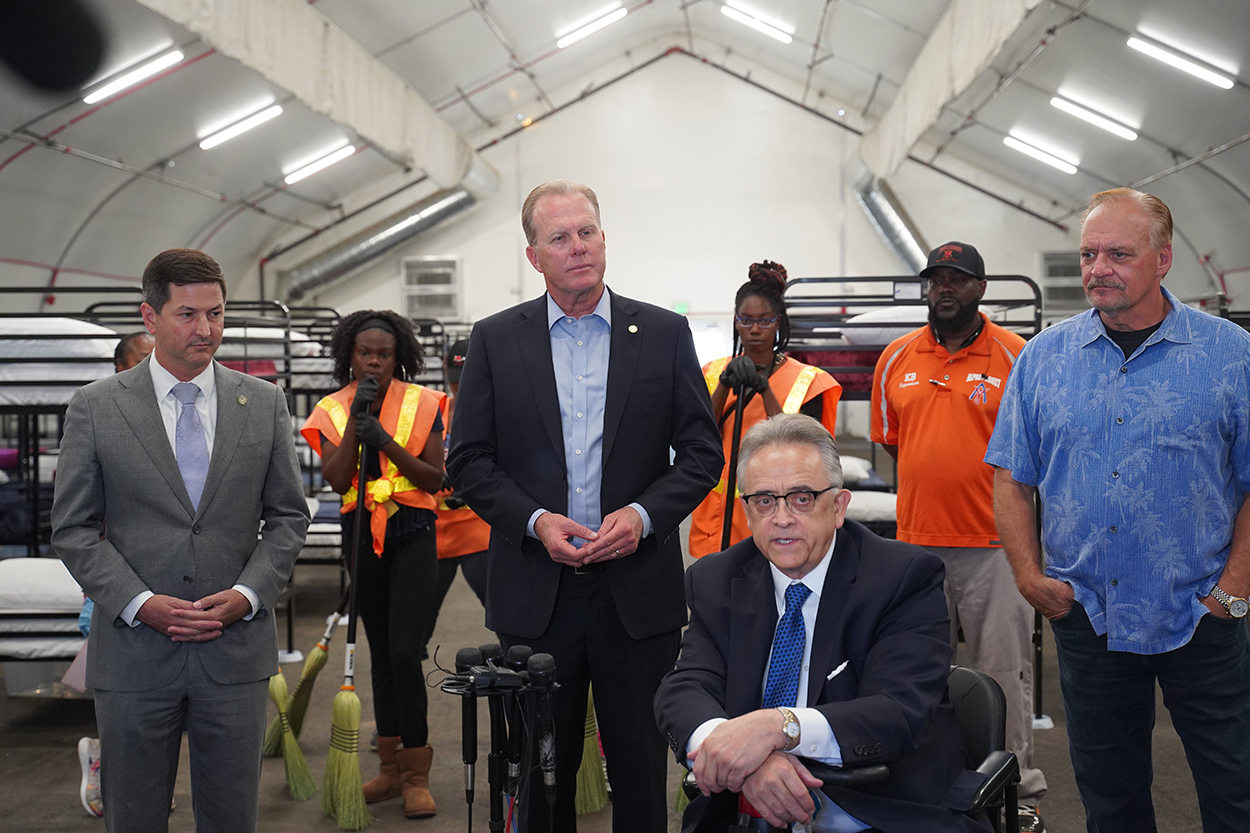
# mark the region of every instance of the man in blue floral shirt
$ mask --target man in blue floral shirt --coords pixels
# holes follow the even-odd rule
[[[1085,292],[1094,309],[1045,330],[1025,346],[1009,379],[985,461],[995,467],[995,505],[998,528],[1020,592],[1050,620],[1057,647],[1071,755],[1090,831],[1153,831],[1151,742],[1157,679],[1195,777],[1204,831],[1245,831],[1250,820],[1250,652],[1245,619],[1250,588],[1250,513],[1241,519],[1244,496],[1250,489],[1250,334],[1229,322],[1188,308],[1160,285],[1172,263],[1172,215],[1162,200],[1127,188],[1094,194],[1082,224],[1080,255]],[[1042,504],[1041,539],[1035,522],[1034,497]]]

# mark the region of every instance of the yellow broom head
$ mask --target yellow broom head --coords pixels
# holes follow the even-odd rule
[[[362,785],[358,748],[361,707],[359,698],[352,688],[346,686],[334,697],[330,747],[327,756],[325,781],[323,787],[322,806],[326,813],[335,817],[341,829],[354,831],[366,828],[373,820],[366,806]]]
[[[323,641],[319,642],[306,658],[301,675],[287,704],[287,714],[293,734],[298,738],[307,711],[316,677],[327,662],[328,650]]]
[[[581,763],[576,778],[575,809],[578,814],[597,812],[607,806],[609,799],[607,784],[598,742],[597,722],[594,709],[593,694],[589,692],[584,731],[584,745]]]
[[[263,743],[263,757],[279,757],[282,753],[282,740],[283,730],[279,716],[275,715],[266,730]],[[281,670],[270,679],[269,688],[270,699],[274,699],[274,687],[278,684],[275,679],[280,678],[282,690],[285,693],[287,686],[283,675]]]
[[[282,750],[288,787],[293,798],[297,800],[308,800],[317,790],[308,764],[290,728],[285,709],[287,697],[287,685],[284,677],[280,672],[269,679],[269,694],[278,709],[278,717],[282,732]]]

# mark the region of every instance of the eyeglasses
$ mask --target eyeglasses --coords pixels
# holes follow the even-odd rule
[[[783,495],[778,495],[767,493],[757,493],[743,496],[742,498],[753,512],[760,517],[770,516],[783,501],[792,513],[801,515],[810,513],[814,507],[819,496],[837,487],[832,486],[818,491],[808,490],[796,490]]]
[[[970,282],[980,280],[972,275],[964,273],[957,273],[952,275],[935,275],[927,278],[930,286],[938,288],[948,287],[956,289],[960,289],[966,287]]]
[[[736,314],[735,319],[738,325],[748,329],[755,325],[757,325],[764,329],[774,326],[779,320],[780,316],[764,317],[755,318]]]

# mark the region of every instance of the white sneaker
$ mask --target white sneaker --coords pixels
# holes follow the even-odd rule
[[[100,786],[100,752],[99,739],[84,737],[78,743],[77,748],[82,774],[80,789],[80,798],[83,808],[93,817],[103,817],[103,807]]]

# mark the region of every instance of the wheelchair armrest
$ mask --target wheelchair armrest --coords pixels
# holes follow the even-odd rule
[[[821,779],[825,786],[860,787],[883,782],[889,779],[889,767],[883,764],[875,764],[857,767],[835,767],[801,757],[802,762],[815,777]]]
[[[1020,779],[1018,762],[1014,753],[998,750],[990,753],[975,770],[987,778],[974,795],[966,812],[966,814],[975,816],[983,811],[992,798],[1000,794],[1008,787],[1018,783]]]

